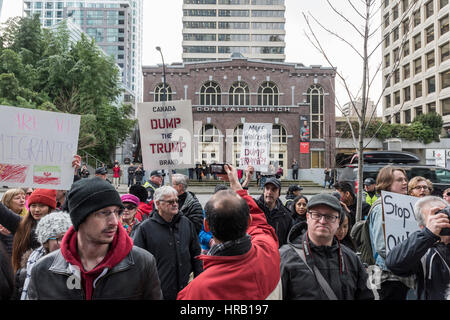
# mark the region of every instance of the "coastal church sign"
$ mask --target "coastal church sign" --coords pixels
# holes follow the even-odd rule
[[[197,105],[193,107],[193,111],[198,112],[202,112],[225,113],[246,113],[250,112],[267,113],[278,113],[282,112],[284,113],[288,113],[296,111],[296,106],[224,106],[203,106]]]

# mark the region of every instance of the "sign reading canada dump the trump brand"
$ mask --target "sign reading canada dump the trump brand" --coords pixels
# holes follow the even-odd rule
[[[0,106],[0,185],[14,187],[29,187],[53,189],[69,189],[73,182],[74,170],[72,163],[73,157],[77,151],[80,120],[80,115],[43,111],[39,110],[4,106]]]
[[[149,170],[162,169],[191,168],[194,163],[194,158],[192,145],[193,133],[193,121],[191,100],[179,100],[177,101],[168,101],[139,103],[137,109],[137,115],[139,123],[142,153],[144,168]]]
[[[381,191],[383,209],[385,224],[386,255],[391,250],[397,245],[408,238],[409,235],[419,229],[414,213],[414,205],[420,198],[391,192]]]

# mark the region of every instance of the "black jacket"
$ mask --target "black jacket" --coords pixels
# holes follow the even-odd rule
[[[419,300],[444,300],[446,291],[450,282],[450,246],[439,242],[440,238],[432,233],[429,229],[425,228],[409,235],[408,238],[393,248],[388,254],[386,258],[386,265],[391,272],[399,276],[409,276],[415,273],[417,284],[416,291]]]
[[[129,254],[119,263],[98,278],[92,296],[93,300],[98,299],[115,300],[130,299],[135,300],[148,299],[157,300],[162,298],[162,296],[154,257],[144,250],[137,247],[133,247]],[[81,283],[79,272],[65,260],[60,250],[56,250],[38,260],[32,270],[30,283],[28,289],[28,300],[81,300],[85,299],[84,292]]]
[[[340,246],[344,261],[345,268],[341,274],[340,270],[339,247],[335,238],[331,246],[316,246],[309,240],[309,247],[315,264],[334,292],[339,300],[368,300],[374,299],[372,291],[368,289],[366,284],[368,276],[360,260],[353,251],[343,245]],[[307,223],[301,223],[294,226],[289,235],[287,244],[280,248],[281,267],[280,265],[283,294],[283,300],[327,300],[328,298],[316,280],[315,276],[308,268],[294,249],[290,245],[294,245],[297,249],[302,249],[302,237],[307,229]]]
[[[273,210],[269,210],[264,201],[264,197],[262,194],[258,199],[254,199],[259,207],[265,214],[268,224],[273,227],[277,235],[279,243],[279,248],[287,242],[288,234],[293,225],[293,221],[291,216],[291,212],[285,207],[279,199],[277,199],[275,208]]]
[[[199,256],[201,250],[197,234],[193,225],[184,215],[177,214],[170,223],[166,222],[156,211],[152,216],[140,224],[134,236],[134,245],[138,246],[152,253],[156,260],[159,277],[161,281],[161,287],[163,294],[165,300],[175,300],[179,291],[183,289],[188,283],[190,273],[194,271],[194,276],[198,275],[203,271],[202,262],[194,257]]]
[[[10,231],[13,236],[15,234],[23,218],[23,217],[13,212],[7,207],[0,203],[0,224],[1,224]],[[31,230],[30,235],[30,249],[35,249],[42,245],[38,242],[37,237],[35,231],[37,223]]]
[[[197,234],[199,234],[202,228],[203,222],[203,209],[201,204],[197,198],[194,193],[187,191],[184,195],[184,201],[180,204],[179,208],[180,212],[190,220],[193,224],[195,228]],[[180,195],[179,198],[181,201]]]

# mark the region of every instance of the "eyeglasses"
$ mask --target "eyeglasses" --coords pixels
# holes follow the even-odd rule
[[[107,218],[111,216],[113,214],[117,217],[121,216],[123,214],[123,210],[121,209],[115,209],[117,210],[109,211],[101,211],[95,212],[95,215],[98,217]]]
[[[59,236],[61,237],[52,237],[47,239],[50,240],[56,240],[57,244],[60,244],[62,242],[63,236]]]
[[[170,205],[178,204],[178,199],[174,199],[172,200],[158,200],[160,201],[168,203]]]
[[[319,221],[323,218],[321,217],[325,218],[325,221],[331,223],[332,223],[336,222],[339,217],[340,216],[329,215],[325,214],[321,214],[317,212],[312,212],[310,211],[309,213],[312,219],[318,221]]]
[[[450,192],[448,192],[444,195],[449,196],[450,196]]]
[[[136,209],[137,207],[133,205],[124,205],[124,209],[126,209],[130,211]]]
[[[418,189],[429,190],[431,189],[427,186],[415,186],[413,189],[420,190]]]

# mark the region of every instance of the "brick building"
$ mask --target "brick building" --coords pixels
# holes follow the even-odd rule
[[[299,63],[273,62],[249,59],[239,56],[225,60],[197,62],[176,63],[165,66],[167,100],[191,99],[194,123],[195,162],[217,163],[230,162],[236,165],[239,159],[240,146],[243,123],[252,122],[272,123],[272,140],[270,158],[274,165],[284,167],[284,177],[290,177],[289,170],[293,159],[297,159],[301,169],[332,167],[335,156],[335,71],[331,68],[316,66],[307,67]],[[162,101],[164,92],[163,77],[163,65],[156,66],[143,66],[144,86],[143,102]],[[300,130],[304,120],[308,121],[310,129],[309,152],[300,154]]]

